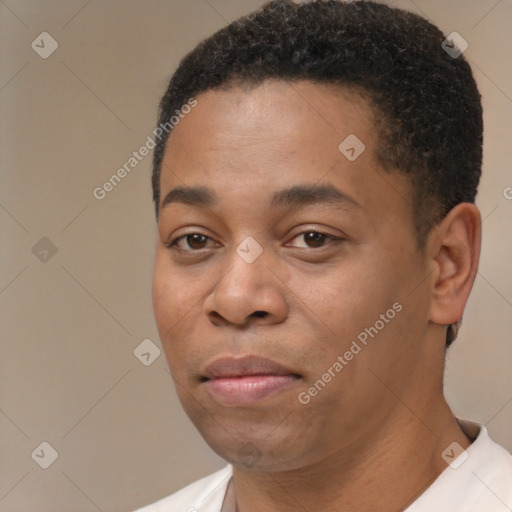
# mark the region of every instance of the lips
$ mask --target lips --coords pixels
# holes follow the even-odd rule
[[[204,378],[208,379],[262,375],[294,375],[294,372],[286,368],[271,360],[255,356],[245,356],[241,358],[228,357],[220,358],[207,366],[203,374]]]
[[[240,358],[229,357],[219,358],[205,368],[201,378],[210,396],[219,403],[226,406],[236,406],[251,405],[262,400],[285,390],[297,382],[301,376],[289,369],[271,360],[255,356],[245,356]]]

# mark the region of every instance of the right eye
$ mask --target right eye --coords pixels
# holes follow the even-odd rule
[[[211,238],[207,236],[200,233],[187,233],[189,234],[182,235],[171,240],[164,245],[171,249],[176,248],[181,251],[186,252],[198,252],[196,251],[206,248],[204,247],[197,247],[197,245],[204,244],[207,240],[211,240]],[[192,250],[186,249],[179,245],[184,240],[188,246],[192,248]]]

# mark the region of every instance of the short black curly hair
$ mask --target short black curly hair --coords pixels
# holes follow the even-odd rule
[[[355,88],[367,98],[378,123],[378,160],[386,171],[395,169],[409,176],[413,192],[412,203],[418,248],[423,250],[428,233],[453,207],[462,202],[474,203],[481,174],[483,133],[481,97],[469,65],[462,55],[454,59],[441,47],[445,37],[436,26],[414,13],[371,1],[314,0],[298,4],[290,0],[272,0],[258,10],[233,22],[203,41],[181,60],[160,103],[158,124],[162,126],[192,97],[211,89],[228,89],[234,85],[255,86],[270,78],[286,81],[306,80]],[[153,157],[152,182],[156,218],[159,214],[161,166],[170,130],[156,141]],[[456,325],[447,331],[447,346],[456,338]]]

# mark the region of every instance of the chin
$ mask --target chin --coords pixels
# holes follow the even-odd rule
[[[271,425],[258,423],[228,422],[223,422],[222,418],[213,416],[205,418],[204,411],[199,422],[194,421],[192,417],[190,418],[205,441],[216,454],[234,466],[248,470],[261,471],[284,471],[296,469],[305,465],[305,454],[312,451],[307,449],[304,436],[297,433],[301,430],[295,426],[285,426],[275,422]]]

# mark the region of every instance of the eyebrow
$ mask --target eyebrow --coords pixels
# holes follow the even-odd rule
[[[325,203],[328,204],[335,204],[341,206],[351,206],[362,207],[350,195],[340,190],[330,183],[322,185],[318,185],[300,184],[274,192],[271,197],[270,204],[271,208],[287,207],[293,209],[297,209],[308,205]],[[203,186],[201,187],[177,187],[168,192],[162,202],[160,208],[162,210],[166,206],[172,203],[178,203],[201,207],[209,207],[218,203],[218,197],[216,193],[213,189]]]

